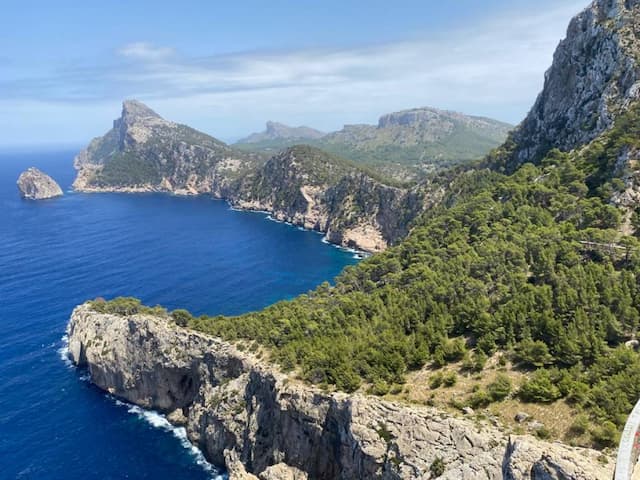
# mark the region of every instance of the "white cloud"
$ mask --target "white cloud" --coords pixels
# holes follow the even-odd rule
[[[123,46],[117,50],[117,54],[123,57],[143,61],[151,61],[153,62],[169,58],[174,55],[175,51],[171,48],[165,47],[158,47],[146,42],[135,42]]]
[[[327,130],[340,128],[343,123],[374,122],[380,114],[400,109],[427,105],[489,116],[512,122],[518,122],[530,107],[542,85],[544,72],[551,63],[553,51],[565,32],[569,19],[584,6],[584,0],[566,0],[544,9],[505,11],[501,17],[482,19],[474,25],[463,25],[445,33],[430,34],[396,43],[337,49],[308,49],[268,52],[262,51],[198,58],[178,54],[174,49],[143,42],[128,44],[116,50],[119,62],[60,72],[58,80],[51,78],[0,86],[0,94],[13,99],[25,96],[72,111],[74,104],[113,104],[113,112],[117,113],[120,99],[136,97],[147,102],[160,113],[226,139],[237,137],[261,127],[267,119],[314,126]],[[105,128],[110,124],[104,119]]]

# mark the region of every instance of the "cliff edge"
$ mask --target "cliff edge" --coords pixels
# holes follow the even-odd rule
[[[574,479],[589,480],[612,478],[612,466],[598,463],[599,452],[540,441],[530,436],[511,437],[494,426],[453,417],[431,408],[396,404],[357,394],[329,393],[304,385],[229,343],[176,326],[168,317],[160,314],[125,316],[97,313],[88,302],[74,310],[67,328],[70,355],[77,365],[88,369],[93,383],[114,395],[144,407],[157,409],[167,414],[171,421],[185,425],[190,439],[212,462],[226,466],[232,479],[405,479],[506,479],[521,480]]]

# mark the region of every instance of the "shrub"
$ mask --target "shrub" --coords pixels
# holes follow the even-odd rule
[[[521,386],[519,394],[523,401],[542,403],[552,402],[560,398],[561,394],[559,390],[552,382],[548,370],[541,369],[536,371],[532,377]]]
[[[444,376],[442,372],[438,372],[430,377],[429,381],[429,385],[430,389],[435,389],[439,388],[442,384],[444,380]]]
[[[500,401],[506,398],[510,394],[512,389],[512,385],[511,381],[507,375],[503,374],[498,374],[495,380],[487,386],[487,392],[492,401]]]
[[[444,474],[446,466],[442,458],[441,457],[437,457],[432,463],[430,467],[431,478],[437,478]]]
[[[609,421],[605,421],[602,425],[592,430],[591,434],[593,439],[597,446],[601,448],[606,447],[615,447],[618,443],[619,436],[617,427],[614,423]]]
[[[446,374],[445,374],[442,380],[443,385],[446,387],[450,387],[454,386],[457,382],[457,376],[455,372],[450,372]]]
[[[478,390],[472,394],[469,400],[469,405],[474,408],[485,407],[491,403],[491,399],[487,392],[483,390]]]
[[[186,327],[193,318],[191,314],[187,310],[181,309],[177,309],[171,312],[171,316],[176,325],[182,327]]]

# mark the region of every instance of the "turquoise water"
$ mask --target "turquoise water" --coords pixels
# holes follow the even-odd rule
[[[184,441],[184,431],[172,429],[161,417],[116,401],[83,380],[81,373],[64,362],[61,353],[66,322],[74,306],[90,298],[129,295],[141,298],[145,303],[187,308],[196,314],[239,314],[307,291],[323,281],[332,279],[344,266],[358,262],[354,255],[323,243],[318,234],[270,221],[262,214],[231,211],[224,202],[205,198],[183,198],[161,195],[82,194],[68,193],[61,198],[37,202],[21,200],[14,184],[21,170],[33,165],[52,175],[67,192],[73,179],[72,152],[0,154],[0,479],[201,479],[217,477],[216,468],[208,464]]]

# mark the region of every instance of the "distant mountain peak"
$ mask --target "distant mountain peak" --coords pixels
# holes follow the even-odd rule
[[[282,123],[269,120],[266,123],[266,127],[265,131],[258,133],[254,133],[238,141],[239,144],[245,144],[265,142],[277,140],[312,140],[321,138],[326,135],[324,132],[305,126],[291,127]]]

